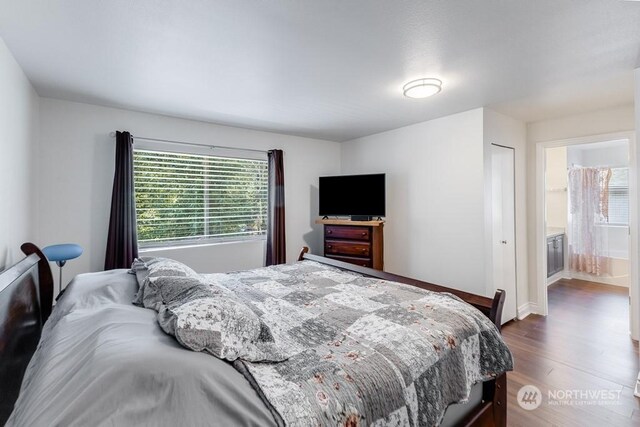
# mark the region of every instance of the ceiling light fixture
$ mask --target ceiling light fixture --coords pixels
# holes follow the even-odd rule
[[[442,81],[438,79],[434,78],[424,78],[407,82],[403,87],[403,92],[406,97],[413,98],[426,98],[434,95],[440,92],[442,88]]]

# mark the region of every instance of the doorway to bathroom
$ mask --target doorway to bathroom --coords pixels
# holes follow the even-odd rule
[[[537,313],[554,316],[562,316],[562,305],[555,304],[555,300],[572,301],[565,297],[578,290],[585,291],[598,288],[598,292],[610,292],[613,298],[623,298],[630,302],[622,324],[618,321],[616,327],[631,334],[632,338],[637,339],[638,332],[637,259],[637,207],[635,141],[632,134],[617,134],[558,141],[538,144],[536,148],[538,191],[536,197],[537,212],[536,245],[538,259],[537,280],[539,306]]]

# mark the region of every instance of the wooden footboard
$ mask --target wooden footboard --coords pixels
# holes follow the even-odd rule
[[[298,261],[310,260],[342,269],[381,279],[407,284],[435,292],[447,292],[455,295],[484,313],[496,326],[500,331],[505,295],[504,290],[497,290],[493,298],[477,295],[454,289],[394,274],[381,271],[311,254],[308,247],[303,247],[299,255]],[[506,402],[506,373],[502,373],[498,377],[483,384],[483,390],[482,403],[468,413],[460,425],[467,427],[486,427],[490,426],[503,427],[507,425]]]

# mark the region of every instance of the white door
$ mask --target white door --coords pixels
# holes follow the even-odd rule
[[[505,291],[506,295],[502,318],[502,324],[517,317],[516,289],[516,263],[515,240],[515,174],[514,149],[500,146],[492,145],[492,215],[493,279],[494,289],[501,289]]]

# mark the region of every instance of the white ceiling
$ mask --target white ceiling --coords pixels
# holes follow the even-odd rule
[[[639,65],[640,39],[640,2],[609,0],[465,0],[448,1],[342,0],[215,1],[209,0],[172,1],[146,0],[0,0],[0,33],[40,95],[298,135],[342,141],[486,105],[527,122],[625,104],[633,103],[633,69]],[[422,101],[402,97],[401,88],[406,81],[422,77],[438,77],[444,81],[442,93]]]

